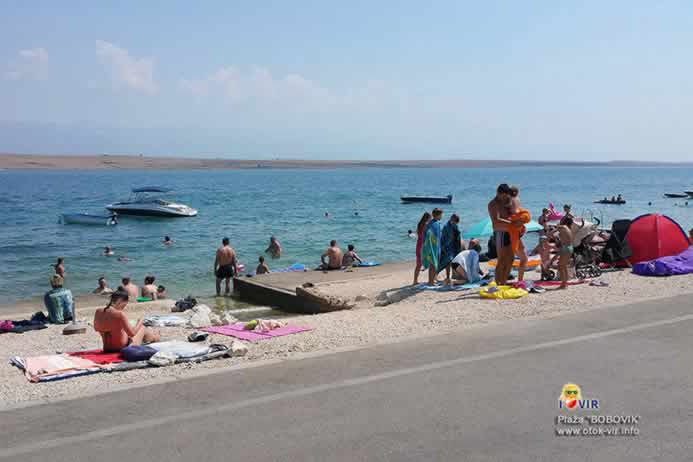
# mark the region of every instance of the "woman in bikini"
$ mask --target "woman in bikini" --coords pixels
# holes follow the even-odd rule
[[[127,292],[123,290],[118,290],[112,294],[108,305],[104,308],[97,310],[94,317],[94,329],[101,334],[103,343],[103,350],[106,352],[118,352],[127,346],[132,345],[139,345],[156,342],[160,341],[160,336],[159,332],[144,326],[140,318],[133,328],[130,324],[127,316],[124,312],[128,302],[129,296]]]

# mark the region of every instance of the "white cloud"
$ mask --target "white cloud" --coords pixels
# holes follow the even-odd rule
[[[28,49],[20,50],[15,61],[9,64],[5,77],[10,80],[40,80],[45,78],[48,65],[48,52],[43,48]]]
[[[251,103],[256,105],[273,104],[290,104],[295,109],[323,109],[327,106],[334,105],[339,98],[332,92],[315,82],[297,74],[290,74],[280,78],[274,77],[268,69],[257,67],[244,71],[230,66],[221,68],[205,78],[199,79],[184,79],[179,81],[179,89],[198,98],[221,95],[231,104]]]
[[[96,40],[96,53],[102,64],[108,68],[112,74],[113,82],[118,86],[124,86],[128,88],[149,93],[155,93],[157,90],[157,86],[154,80],[153,73],[154,64],[152,59],[146,58],[138,58],[131,56],[127,50],[105,41]]]

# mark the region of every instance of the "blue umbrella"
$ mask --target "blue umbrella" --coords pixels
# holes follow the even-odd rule
[[[465,239],[488,237],[492,235],[493,233],[492,223],[490,218],[485,218],[471,227],[462,234]],[[536,232],[541,230],[544,228],[535,221],[532,220],[524,226],[527,232]]]

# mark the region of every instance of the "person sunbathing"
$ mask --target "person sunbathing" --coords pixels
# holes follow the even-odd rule
[[[152,300],[158,300],[158,287],[154,284],[156,279],[155,276],[150,275],[145,277],[143,286],[141,289],[141,296],[144,298],[149,298]]]
[[[109,303],[105,308],[99,309],[95,312],[93,325],[95,330],[101,335],[103,344],[103,350],[106,352],[118,352],[127,346],[132,345],[139,345],[156,342],[160,340],[160,336],[159,332],[144,326],[141,319],[138,320],[134,327],[131,326],[127,316],[124,312],[129,300],[129,296],[127,292],[122,290],[118,290],[111,295]]]

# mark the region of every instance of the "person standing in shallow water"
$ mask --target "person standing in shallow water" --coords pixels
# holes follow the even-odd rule
[[[271,236],[269,245],[265,251],[265,253],[269,253],[273,259],[278,259],[281,257],[281,253],[282,249],[280,244],[278,240],[277,240],[275,236]]]
[[[419,280],[419,275],[421,271],[422,263],[421,253],[423,241],[423,238],[425,233],[426,227],[431,218],[431,214],[429,212],[425,212],[422,216],[417,226],[417,232],[416,239],[417,237],[416,248],[416,262],[414,274],[414,280],[413,284],[418,286]]]
[[[230,294],[230,279],[235,276],[237,265],[235,250],[229,245],[230,241],[228,237],[224,237],[222,240],[222,246],[217,249],[214,264],[214,271],[216,278],[216,295],[221,296],[221,283],[223,279],[225,282],[225,296]]]

